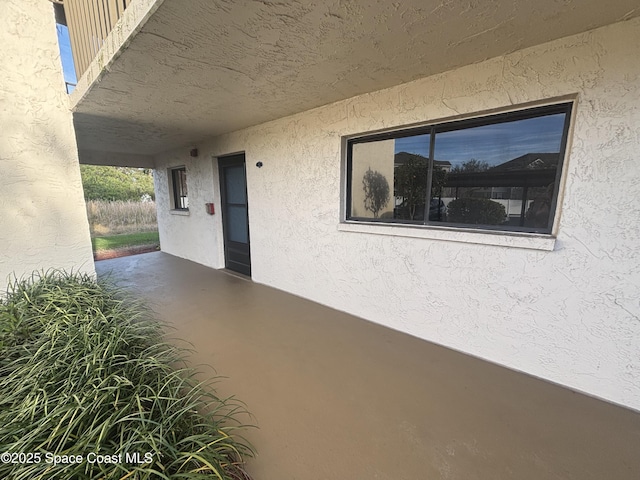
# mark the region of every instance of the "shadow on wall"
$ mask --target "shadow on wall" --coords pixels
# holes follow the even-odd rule
[[[103,144],[105,138],[118,138],[122,140],[118,147],[125,150],[135,155],[148,155],[151,150],[159,152],[168,150],[174,146],[184,143],[185,130],[181,124],[172,125],[171,134],[168,134],[156,125],[149,123],[132,122],[118,119],[109,119],[96,115],[85,113],[73,113],[74,128],[76,133],[78,151],[111,150],[113,146]],[[201,132],[202,139],[207,136],[209,132]],[[138,140],[144,138],[144,147]]]

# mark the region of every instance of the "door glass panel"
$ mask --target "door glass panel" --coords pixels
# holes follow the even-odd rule
[[[227,228],[228,240],[241,243],[248,243],[247,207],[243,205],[227,205]]]
[[[237,166],[225,167],[225,182],[227,203],[246,204],[246,193],[245,180],[244,167],[241,165]]]

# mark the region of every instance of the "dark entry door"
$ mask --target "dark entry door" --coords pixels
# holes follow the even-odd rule
[[[239,154],[218,159],[221,186],[222,216],[226,268],[250,276],[251,274],[250,247],[247,192],[245,165],[245,154]]]

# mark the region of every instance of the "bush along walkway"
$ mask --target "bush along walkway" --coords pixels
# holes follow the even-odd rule
[[[162,328],[142,305],[127,298],[115,288],[84,275],[53,272],[10,284],[4,300],[0,302],[0,478],[17,480],[50,479],[205,479],[246,480],[250,478],[244,468],[244,459],[254,452],[240,435],[244,427],[237,419],[247,414],[241,403],[232,398],[218,399],[210,384],[198,384],[192,380],[194,371],[176,366],[184,364],[184,351],[164,342]]]

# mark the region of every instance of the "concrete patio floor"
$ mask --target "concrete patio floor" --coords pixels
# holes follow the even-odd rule
[[[620,479],[640,479],[640,414],[409,336],[289,294],[163,253],[158,252],[97,262],[95,266],[101,278],[109,274],[122,285],[144,298],[161,319],[177,328],[171,335],[194,344],[193,363],[211,365],[225,378],[217,385],[220,396],[235,395],[246,403],[258,428],[249,430],[247,436],[258,450],[258,457],[249,461],[249,471],[256,480],[401,479],[532,479]]]

